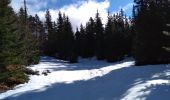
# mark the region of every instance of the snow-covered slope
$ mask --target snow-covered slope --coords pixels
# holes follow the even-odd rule
[[[19,85],[13,90],[8,91],[0,94],[0,99],[9,100],[159,100],[163,98],[165,100],[169,100],[170,96],[170,74],[169,65],[159,65],[139,66],[141,67],[134,66],[134,61],[130,59],[127,59],[123,61],[115,63],[108,63],[104,61],[98,61],[94,59],[80,59],[80,62],[76,64],[69,64],[63,61],[54,59],[49,57],[42,57],[40,64],[30,67],[34,70],[40,71],[41,75],[37,76],[36,75],[30,76],[30,81],[27,83]],[[51,72],[46,76],[41,73],[47,70]]]

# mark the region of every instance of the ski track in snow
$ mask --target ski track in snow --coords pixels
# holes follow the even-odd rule
[[[86,70],[80,70],[68,71],[64,70],[58,71],[54,71],[51,69],[58,67],[59,67],[63,68],[67,66],[63,66],[62,63],[59,63],[56,65],[57,60],[56,62],[54,59],[54,62],[39,62],[41,63],[30,68],[36,71],[39,71],[39,73],[42,73],[43,71],[50,70],[51,74],[50,72],[47,76],[42,75],[36,76],[38,75],[31,75],[30,78],[29,82],[24,84],[19,85],[14,88],[14,90],[10,90],[4,93],[0,94],[0,99],[3,99],[10,96],[14,96],[14,97],[19,95],[25,92],[31,91],[34,90],[43,91],[48,87],[54,84],[60,83],[64,83],[68,84],[72,83],[76,81],[86,81],[97,77],[101,77],[109,73],[114,70],[117,70],[123,68],[132,66],[134,64],[133,60],[132,62],[126,62],[119,64],[117,64],[113,66],[109,66],[98,69]]]

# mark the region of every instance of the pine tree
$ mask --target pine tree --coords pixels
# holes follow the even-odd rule
[[[56,33],[56,42],[57,40],[56,44],[57,58],[64,59],[66,60],[64,48],[66,45],[64,45],[64,42],[65,40],[63,36],[65,33],[64,34],[65,29],[64,31],[65,27],[64,29],[64,23],[66,19],[64,18],[66,17],[63,17],[61,12],[59,12],[58,15]]]
[[[40,19],[38,15],[36,13],[35,18],[35,37],[38,38],[39,46],[40,46],[41,54],[43,54],[45,50],[45,45],[46,39],[47,37],[45,33],[45,29],[43,23]]]
[[[66,57],[66,59],[67,57],[69,61],[71,56],[72,56],[73,50],[74,39],[74,35],[70,21],[67,15],[65,22],[64,23],[64,28],[63,37],[64,41],[63,44],[65,46],[63,50],[65,51],[64,54]]]
[[[81,24],[80,27],[80,56],[84,58],[86,58],[86,41],[87,43],[86,38],[86,34],[84,26]]]
[[[164,16],[164,24],[163,33],[162,31],[164,38],[163,47],[162,47],[164,52],[165,51],[167,51],[162,54],[162,59],[168,60],[169,58],[169,61],[166,62],[169,62],[170,60],[169,57],[170,59],[170,23],[169,25],[170,21],[170,18],[169,20],[170,16],[170,1],[168,0],[164,0],[160,1],[160,2],[162,6],[161,5],[162,9],[161,7],[161,12],[164,12],[162,16]]]
[[[54,36],[53,40],[55,41],[53,41],[55,45],[53,48],[56,48],[54,49],[56,54],[55,57],[59,58],[60,59],[67,60],[73,63],[74,62],[76,62],[76,53],[74,52],[75,48],[74,43],[74,34],[72,28],[71,23],[67,15],[66,17],[64,13],[63,16],[60,11],[58,14],[58,16],[59,16],[57,20],[57,24],[53,26],[55,26],[54,30],[55,32],[55,34],[53,34],[53,38]]]
[[[74,37],[74,33],[72,29],[71,23],[68,16],[67,15],[64,26],[65,28],[64,27],[65,32],[64,30],[65,36],[65,40],[64,45],[66,46],[65,51],[66,49],[66,56],[67,56],[69,61],[71,62],[69,63],[77,63],[78,61],[78,56],[75,50],[76,50],[76,46]]]
[[[4,84],[2,85],[6,87],[16,86],[14,85],[23,83],[28,80],[28,76],[25,74],[24,69],[25,71],[24,65],[28,65],[36,63],[39,61],[39,56],[38,49],[33,38],[31,32],[30,35],[28,30],[29,30],[27,21],[27,17],[26,2],[24,2],[25,6],[25,9],[21,8],[20,12],[18,16],[17,15],[10,6],[10,0],[1,0],[0,3],[0,63],[1,67],[5,67],[5,71],[1,73],[0,83],[0,85]]]
[[[112,44],[113,42],[113,37],[114,39],[113,34],[113,32],[115,27],[114,26],[113,19],[109,14],[108,12],[108,18],[105,28],[105,39],[104,37],[105,41],[104,39],[105,49],[104,51],[105,57],[107,60],[107,61],[111,62],[113,59],[113,61],[116,60],[112,58],[114,58],[114,54],[112,53],[116,52],[112,49],[114,49],[114,45]]]
[[[0,62],[2,66],[5,66],[17,64],[22,64],[22,60],[21,60],[22,58],[20,56],[20,49],[19,44],[20,46],[19,36],[17,35],[19,35],[17,31],[17,27],[16,27],[17,25],[16,20],[17,22],[17,17],[13,10],[9,5],[10,4],[10,0],[1,0],[0,3],[0,14],[1,12],[0,17],[0,39],[1,37],[0,44]]]
[[[125,15],[124,26],[124,34],[125,36],[124,37],[125,41],[124,39],[125,43],[124,41],[125,45],[125,50],[124,48],[125,51],[124,52],[126,56],[132,56],[132,47],[133,43],[132,45],[133,41],[133,35],[134,31],[133,30],[133,26],[131,20],[131,18],[127,18]]]
[[[165,9],[163,10],[162,8],[168,6],[163,5],[164,0],[163,1],[159,1],[155,0],[156,1],[150,0],[135,0],[136,5],[135,10],[135,15],[134,19],[135,27],[135,31],[136,35],[135,36],[134,55],[136,62],[137,65],[149,64],[168,63],[169,61],[169,56],[170,58],[168,51],[167,51],[163,48],[167,41],[167,35],[166,37],[163,33],[166,23],[165,18],[166,20],[164,13],[165,15],[166,11]]]
[[[96,40],[95,46],[96,44],[95,50],[95,54],[98,60],[103,60],[104,58],[104,30],[102,22],[98,12],[97,10],[95,21],[95,30],[96,38],[95,42]]]
[[[84,41],[86,42],[86,47],[85,45],[86,53],[86,57],[93,57],[94,55],[94,53],[95,49],[94,51],[95,47],[94,49],[95,43],[95,33],[94,26],[95,28],[95,23],[92,17],[88,20],[90,21],[86,24],[86,30],[85,28],[86,34],[86,36]]]
[[[123,59],[124,57],[124,56],[128,55],[131,49],[130,50],[131,45],[131,41],[132,39],[130,33],[130,29],[129,22],[126,20],[128,20],[124,15],[124,13],[122,9],[120,12],[112,16],[108,14],[108,19],[105,29],[105,35],[104,33],[105,37],[105,49],[104,51],[105,57],[108,62],[112,62]]]
[[[6,0],[0,2],[1,5],[2,3],[1,10],[2,14],[0,19],[1,21],[1,28],[3,28],[2,33],[1,51],[0,54],[1,64],[5,66],[12,65],[26,65],[34,63],[34,62],[38,62],[37,60],[35,61],[35,57],[36,58],[38,54],[37,51],[38,48],[36,48],[32,37],[26,37],[28,36],[32,36],[29,34],[27,34],[27,29],[26,24],[27,26],[27,20],[25,19],[27,15],[26,15],[27,13],[23,12],[27,10],[22,9],[20,10],[19,19],[18,16],[14,13],[13,9],[9,6],[10,1]],[[32,41],[27,41],[27,40],[31,40]]]
[[[81,42],[81,34],[79,30],[78,31],[78,27],[76,30],[75,37],[75,44],[76,46],[75,51],[78,56],[81,56],[81,48],[82,50],[81,45],[82,47]]]
[[[20,46],[22,51],[20,54],[23,60],[23,65],[28,65],[38,63],[40,58],[39,47],[39,42],[35,35],[34,35],[32,31],[34,29],[30,29],[29,25],[30,26],[31,26],[31,22],[29,22],[28,17],[26,5],[26,2],[24,2],[24,10],[22,7],[20,10],[18,18],[19,19],[18,22],[18,28],[19,28],[18,30],[20,34],[20,38],[19,36],[21,44]],[[33,19],[35,18],[33,17],[32,17]]]
[[[49,10],[46,11],[45,19],[46,17],[45,26],[47,34],[48,38],[47,36],[46,48],[45,49],[45,53],[48,55],[54,55],[56,53],[55,50],[55,42],[54,31],[52,22],[51,15]]]

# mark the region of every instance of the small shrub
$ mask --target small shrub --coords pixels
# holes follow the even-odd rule
[[[24,69],[26,69],[22,66],[18,65],[10,65],[6,67],[6,71],[2,73],[0,73],[0,90],[2,90],[6,88],[6,87],[11,88],[19,84],[22,84],[28,81],[28,76],[25,74]]]
[[[39,71],[34,71],[28,68],[25,68],[24,71],[27,75],[39,75]]]

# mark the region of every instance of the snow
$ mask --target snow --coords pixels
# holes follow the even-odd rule
[[[31,69],[41,72],[39,76],[35,75],[30,75],[30,82],[16,86],[14,89],[0,94],[0,100],[158,100],[162,98],[165,100],[169,100],[170,94],[170,69],[169,65],[158,65],[138,66],[134,66],[134,60],[129,58],[119,62],[113,63],[108,63],[104,61],[98,61],[94,58],[90,59],[80,59],[79,63],[73,64],[69,64],[65,61],[54,59],[50,57],[42,57],[40,63],[31,67]],[[46,76],[41,73],[47,70],[51,72]]]

